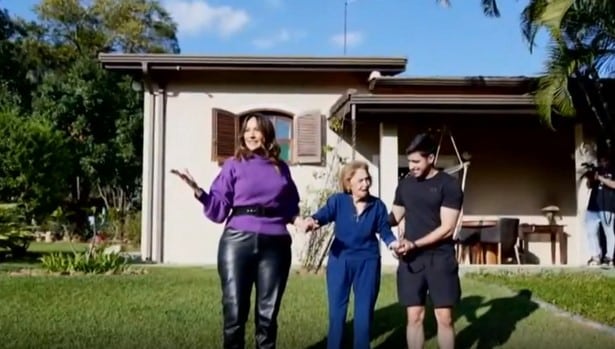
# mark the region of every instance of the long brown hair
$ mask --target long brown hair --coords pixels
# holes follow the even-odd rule
[[[235,152],[235,156],[237,159],[244,160],[254,154],[261,155],[269,159],[276,164],[280,162],[280,154],[281,150],[279,145],[276,140],[275,129],[271,120],[266,116],[260,113],[251,113],[243,117],[239,134],[239,145]],[[254,118],[256,122],[258,130],[262,133],[263,137],[262,147],[253,151],[248,149],[245,142],[244,135],[247,129],[248,120]]]
[[[348,163],[344,165],[340,172],[339,181],[340,190],[345,193],[350,193],[351,189],[350,188],[350,181],[355,174],[357,170],[363,169],[371,177],[368,166],[367,162],[355,160]]]

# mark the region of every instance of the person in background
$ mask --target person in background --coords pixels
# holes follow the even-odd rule
[[[602,265],[612,267],[615,250],[615,232],[614,228],[615,204],[615,170],[609,161],[609,157],[605,154],[599,154],[598,159],[598,166],[589,170],[584,176],[587,177],[587,182],[588,186],[591,190],[585,217],[585,228],[587,236],[587,242],[589,257],[588,266]],[[603,257],[599,241],[600,225],[605,233],[606,243],[606,253]]]
[[[329,197],[325,205],[305,221],[304,228],[308,231],[334,222],[334,238],[328,256],[326,275],[329,315],[329,326],[327,344],[327,349],[341,349],[351,287],[354,292],[354,349],[370,349],[370,335],[376,301],[379,293],[381,272],[381,261],[380,248],[377,233],[389,249],[397,249],[399,245],[388,223],[388,212],[384,203],[378,198],[369,194],[372,181],[366,162],[352,161],[344,166],[340,175],[340,192]]]
[[[390,226],[396,226],[403,218],[405,222],[404,236],[397,251],[400,259],[397,271],[397,286],[399,301],[406,309],[408,323],[406,333],[408,349],[423,348],[424,342],[423,322],[425,315],[426,298],[428,293],[433,304],[437,325],[438,344],[441,349],[454,349],[455,339],[453,316],[453,309],[460,299],[461,289],[454,244],[452,237],[459,217],[463,201],[463,194],[460,183],[452,176],[435,168],[434,164],[437,145],[427,134],[419,134],[412,141],[406,150],[411,175],[401,180],[397,188],[390,216]]]
[[[274,126],[266,116],[254,114],[246,117],[242,123],[239,146],[234,157],[227,159],[207,192],[200,187],[188,172],[173,170],[194,192],[195,196],[203,206],[205,216],[215,223],[227,222],[219,242],[217,265],[222,289],[223,324],[223,343],[225,349],[243,349],[245,345],[245,326],[249,313],[252,288],[256,288],[255,329],[256,347],[260,349],[272,349],[276,347],[278,326],[277,319],[288,278],[291,264],[291,239],[286,224],[303,222],[299,217],[299,194],[288,167],[280,158],[280,148],[276,141]]]

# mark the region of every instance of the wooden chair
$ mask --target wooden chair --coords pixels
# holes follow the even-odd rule
[[[498,248],[497,253],[497,263],[501,265],[503,260],[506,261],[513,258],[516,264],[521,264],[519,249],[519,228],[520,220],[516,218],[500,218],[496,226],[482,229],[480,235],[480,240],[482,243],[497,244]]]

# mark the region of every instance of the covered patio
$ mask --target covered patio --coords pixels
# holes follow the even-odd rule
[[[584,263],[584,243],[580,218],[584,216],[586,192],[579,185],[577,170],[583,160],[577,151],[583,143],[582,126],[560,120],[557,133],[540,124],[530,92],[534,80],[527,78],[432,78],[427,79],[379,77],[371,81],[367,92],[349,91],[338,99],[330,110],[329,118],[340,118],[344,124],[342,135],[352,147],[352,158],[367,160],[373,167],[375,191],[388,206],[392,203],[397,184],[406,172],[405,147],[416,132],[429,130],[442,137],[437,165],[457,175],[464,187],[465,199],[462,217],[456,235],[459,241],[459,257],[462,262],[485,264],[580,264]]]

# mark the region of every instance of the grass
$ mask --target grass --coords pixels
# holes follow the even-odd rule
[[[51,276],[28,277],[24,276],[12,277],[0,272],[0,312],[4,320],[0,322],[0,343],[2,348],[134,348],[141,347],[164,348],[221,348],[221,313],[219,283],[215,270],[199,268],[150,268],[147,275],[55,277]],[[456,312],[456,325],[460,349],[479,344],[482,349],[505,343],[507,348],[544,347],[578,348],[613,347],[615,339],[608,335],[559,317],[537,307],[530,299],[472,279],[463,279],[464,296]],[[327,329],[327,319],[325,285],[322,276],[292,274],[280,316],[278,349],[324,348]],[[404,342],[404,312],[396,303],[394,273],[383,276],[382,286],[374,321],[373,346],[380,349],[402,347]],[[425,332],[429,348],[436,348],[434,316],[427,315]],[[253,348],[253,317],[248,322],[247,335],[248,347]]]
[[[52,243],[38,242],[32,242],[29,247],[27,253],[23,256],[19,258],[9,258],[5,260],[0,259],[0,271],[14,270],[37,267],[40,263],[40,258],[45,255],[53,253],[73,253],[73,251],[82,252],[89,248],[90,244],[86,242],[75,242],[57,241]],[[123,245],[123,251],[128,252],[133,252],[138,250],[138,246],[127,245]]]
[[[539,298],[569,312],[615,327],[615,277],[596,272],[562,272],[520,273],[487,273],[470,275],[471,279],[500,284],[515,290],[530,289]]]
[[[73,242],[63,242],[43,243],[45,242],[33,242],[31,243],[25,256],[18,258],[11,258],[5,261],[0,261],[0,271],[5,270],[11,270],[35,267],[40,263],[40,259],[43,255],[53,253],[71,253],[74,251],[83,251],[87,249],[89,245],[87,243]]]

